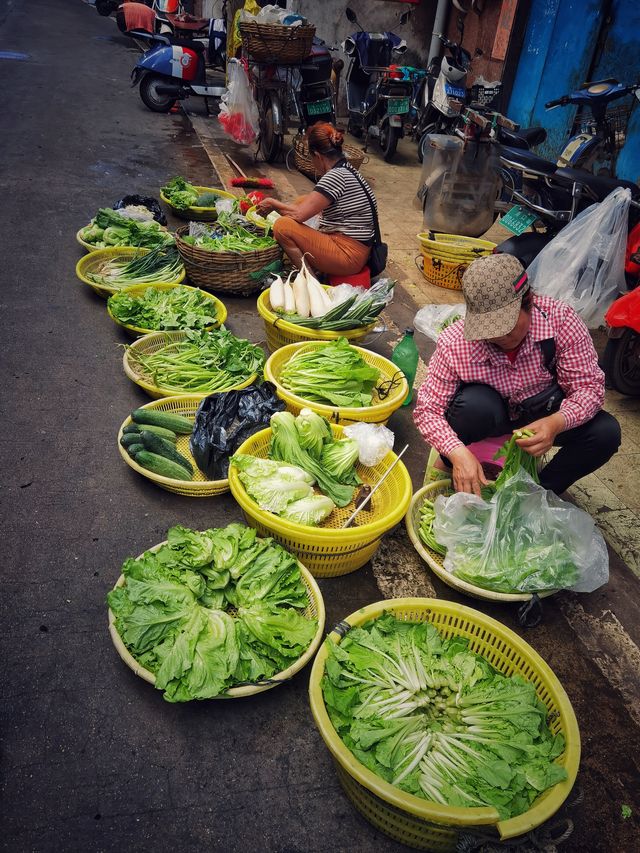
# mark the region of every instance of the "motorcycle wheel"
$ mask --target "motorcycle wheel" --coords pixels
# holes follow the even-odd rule
[[[166,113],[170,111],[176,102],[175,98],[169,95],[162,95],[155,90],[159,83],[165,83],[166,79],[160,75],[154,74],[147,74],[141,81],[139,87],[140,97],[147,108],[154,112],[161,113]]]
[[[621,393],[630,396],[640,396],[640,334],[631,329],[626,329],[621,337],[609,340],[606,346],[603,358],[603,365],[607,378],[612,386]]]
[[[272,163],[276,160],[281,151],[283,142],[283,135],[276,132],[272,101],[268,95],[264,102],[264,110],[260,122],[260,147],[265,158],[266,162]]]
[[[398,141],[400,137],[398,129],[389,125],[387,122],[381,129],[379,141],[383,152],[383,158],[385,162],[390,162],[396,152]]]

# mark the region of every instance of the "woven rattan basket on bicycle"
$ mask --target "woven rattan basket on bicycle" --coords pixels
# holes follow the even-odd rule
[[[316,169],[312,162],[307,140],[303,134],[297,134],[292,141],[295,166],[300,172],[312,180],[316,181],[321,176],[317,174]],[[350,145],[343,145],[342,150],[345,157],[354,169],[359,169],[366,162],[368,162],[368,158],[362,151],[355,147]]]
[[[283,64],[301,62],[310,54],[316,27],[311,25],[290,26],[251,22],[239,22],[239,28],[244,50],[253,60]]]
[[[215,252],[191,245],[182,239],[188,232],[188,225],[177,229],[175,235],[176,245],[183,260],[188,279],[202,289],[239,295],[249,295],[260,290],[261,285],[259,273],[271,263],[282,260],[282,250],[278,244],[267,248],[244,252],[227,251]]]

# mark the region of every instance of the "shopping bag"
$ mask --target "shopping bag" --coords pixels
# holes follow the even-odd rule
[[[258,108],[253,96],[247,75],[241,62],[230,58],[227,67],[228,91],[222,96],[220,111],[218,119],[225,133],[237,142],[244,145],[250,145],[257,138],[259,127],[259,119]]]

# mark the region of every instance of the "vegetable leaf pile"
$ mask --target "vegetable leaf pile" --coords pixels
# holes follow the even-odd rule
[[[347,407],[366,407],[372,404],[373,391],[380,377],[380,371],[366,362],[356,349],[351,346],[345,338],[341,338],[336,341],[297,353],[283,366],[279,379],[284,388],[309,401]]]
[[[112,209],[104,208],[99,210],[96,216],[91,223],[80,231],[80,236],[82,240],[93,245],[96,249],[114,246],[142,247],[151,249],[160,246],[174,243],[173,237],[154,220],[140,221],[124,217]]]
[[[159,330],[201,329],[215,324],[217,320],[215,303],[200,290],[178,286],[164,290],[148,286],[141,295],[132,295],[126,292],[117,293],[110,297],[108,303],[112,314],[122,323],[144,329]]]
[[[463,807],[494,807],[502,820],[526,812],[540,793],[566,778],[566,770],[554,760],[565,750],[562,734],[553,735],[546,724],[547,708],[537,697],[534,686],[517,676],[506,677],[493,669],[485,659],[471,651],[465,638],[443,639],[433,624],[402,621],[387,613],[359,628],[353,628],[339,644],[327,639],[328,656],[322,686],[326,707],[334,728],[355,757],[371,771],[402,790],[437,803]]]
[[[139,558],[126,560],[122,568],[126,583],[110,592],[106,598],[116,620],[116,630],[135,659],[156,676],[156,688],[163,690],[166,701],[177,702],[216,697],[237,684],[260,682],[291,666],[307,650],[317,630],[317,621],[303,615],[310,602],[296,559],[270,538],[257,538],[255,530],[232,523],[225,528],[198,532],[178,526],[169,529],[167,543],[155,552],[148,551]]]
[[[195,205],[199,197],[199,193],[194,186],[187,182],[181,177],[173,177],[161,190],[164,195],[173,206],[178,209],[183,210]]]

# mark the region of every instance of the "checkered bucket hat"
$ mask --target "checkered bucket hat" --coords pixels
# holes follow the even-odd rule
[[[464,337],[468,340],[480,340],[500,337],[512,331],[517,322],[523,297],[529,289],[528,279],[524,267],[516,257],[505,254],[495,254],[473,260],[462,277],[462,287],[467,308],[464,324]]]

